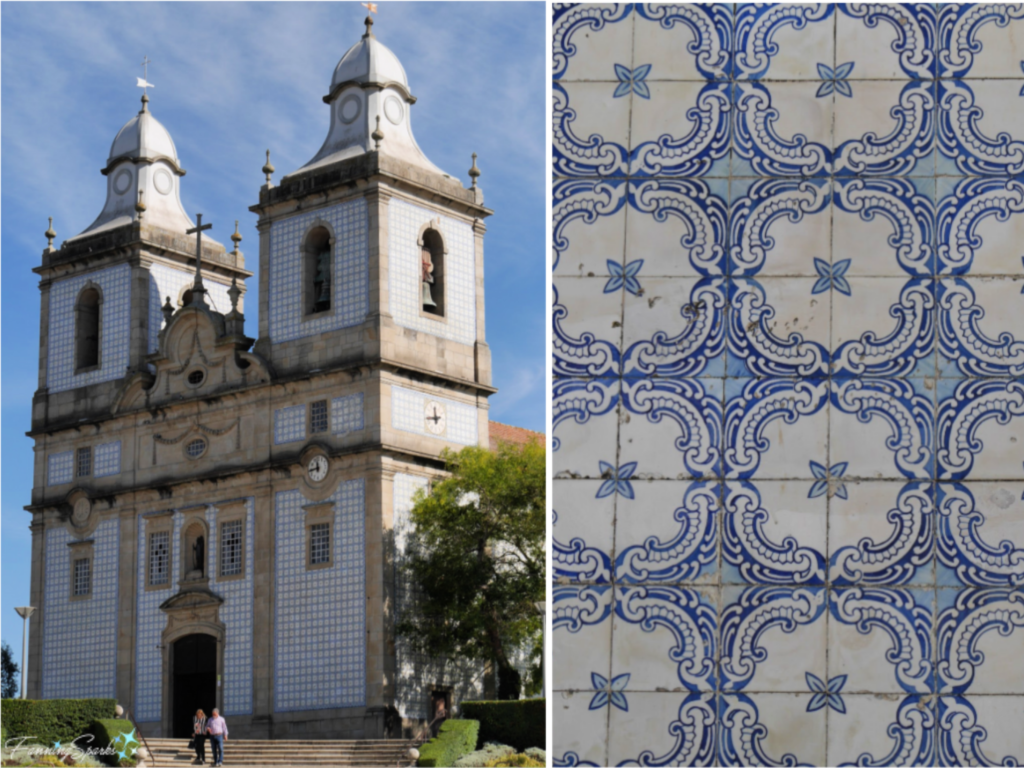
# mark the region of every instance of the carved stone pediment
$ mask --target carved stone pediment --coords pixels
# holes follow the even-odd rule
[[[207,589],[191,589],[181,591],[169,598],[160,605],[160,609],[168,613],[186,612],[215,611],[224,603],[224,598]]]
[[[197,397],[209,397],[224,391],[270,381],[270,367],[263,358],[248,351],[254,341],[238,333],[241,315],[226,317],[202,305],[191,305],[179,309],[159,335],[159,351],[146,358],[154,370],[137,373],[127,379],[113,407],[114,413],[141,407],[156,407]]]

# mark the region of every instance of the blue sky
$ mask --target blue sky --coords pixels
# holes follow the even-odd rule
[[[6,3],[0,6],[2,26],[2,164],[0,342],[2,346],[0,499],[2,532],[1,637],[21,656],[21,621],[12,608],[29,603],[30,515],[21,508],[30,501],[33,466],[32,442],[23,434],[30,428],[30,402],[37,385],[39,294],[31,268],[40,264],[48,215],[53,217],[58,243],[85,229],[102,210],[106,180],[100,173],[117,130],[137,112],[142,91],[134,85],[144,56],[149,56],[150,109],[173,136],[183,168],[182,201],[193,221],[198,210],[215,226],[209,234],[229,247],[235,219],[239,219],[248,269],[258,271],[258,238],[249,206],[257,202],[267,147],[279,179],[314,156],[327,133],[328,107],[323,102],[336,62],[364,31],[365,8],[353,3]],[[491,399],[491,418],[543,432],[545,416],[545,194],[546,186],[545,121],[546,40],[544,3],[380,3],[374,33],[397,55],[406,69],[417,102],[410,118],[418,143],[434,163],[467,185],[472,152],[477,152],[486,205],[494,210],[485,240],[487,331],[498,394]],[[249,336],[257,336],[257,275],[249,280],[246,327]]]

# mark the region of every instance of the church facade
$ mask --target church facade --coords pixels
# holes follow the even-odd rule
[[[41,293],[39,388],[34,398],[31,436],[35,442],[32,537],[29,698],[114,697],[134,715],[145,735],[178,736],[189,730],[194,709],[220,707],[236,738],[379,738],[429,718],[440,701],[494,694],[483,670],[411,656],[393,631],[398,612],[409,600],[399,569],[414,495],[442,473],[441,450],[488,444],[488,398],[494,391],[485,333],[483,278],[484,205],[474,161],[468,188],[433,165],[416,144],[409,124],[413,98],[401,62],[374,37],[369,18],[365,35],[340,59],[325,97],[331,125],[323,147],[309,163],[274,184],[269,156],[257,203],[259,242],[258,339],[246,338],[243,327],[247,272],[236,229],[233,251],[210,239],[180,206],[181,169],[172,138],[144,105],[116,136],[105,169],[108,199],[92,226],[55,249],[51,239],[38,268]]]

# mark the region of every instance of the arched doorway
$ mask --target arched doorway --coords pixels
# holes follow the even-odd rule
[[[191,634],[174,641],[172,653],[173,707],[172,736],[176,738],[189,738],[192,732],[192,719],[197,709],[203,709],[208,718],[216,704],[217,641],[214,636],[206,634]]]

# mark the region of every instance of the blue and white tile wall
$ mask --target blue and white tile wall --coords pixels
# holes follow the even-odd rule
[[[147,589],[148,531],[154,517],[141,514],[138,525],[137,590],[135,692],[136,719],[140,722],[157,722],[161,721],[163,673],[161,644],[163,632],[167,624],[167,615],[158,608],[166,600],[175,594],[180,572],[180,534],[183,515],[177,512],[173,514],[170,536],[171,555],[169,565],[169,576],[167,584],[161,588]]]
[[[362,430],[364,427],[363,394],[362,392],[331,399],[330,423],[332,434],[340,435]]]
[[[150,267],[149,324],[148,348],[151,353],[158,350],[158,336],[164,325],[164,320],[161,308],[169,296],[172,305],[176,310],[180,307],[178,303],[183,288],[190,287],[194,281],[194,271],[173,268],[160,264],[155,264]],[[205,278],[206,300],[209,307],[215,311],[227,315],[231,310],[230,298],[227,292],[230,286]],[[243,311],[241,298],[239,311]]]
[[[126,264],[111,267],[75,277],[55,281],[50,288],[46,385],[51,393],[120,378],[125,375],[129,359],[130,323],[130,267]],[[94,370],[75,375],[75,306],[82,289],[90,280],[102,289],[101,317],[100,366]]]
[[[306,404],[274,410],[274,441],[276,445],[305,440],[306,434]]]
[[[436,438],[463,445],[475,445],[479,442],[478,425],[479,412],[476,407],[439,397],[434,397],[421,392],[392,385],[392,426],[397,429]],[[446,413],[446,430],[440,437],[431,433],[426,429],[425,413],[426,403],[432,400],[436,401],[444,406]]]
[[[1024,760],[1024,418],[1024,176],[1024,5],[557,5],[554,14],[554,406],[555,486],[554,711],[556,764],[1010,765]]]
[[[99,522],[92,536],[91,597],[71,600],[71,566],[73,551],[68,545],[76,541],[64,526],[50,528],[46,534],[42,679],[42,698],[116,698],[116,682],[118,621],[118,574],[119,524],[117,518]]]
[[[96,445],[93,452],[93,473],[95,477],[111,476],[119,474],[121,470],[121,440]]]
[[[436,212],[393,198],[388,209],[389,279],[390,309],[397,325],[465,344],[473,344],[476,340],[476,295],[475,242],[472,227],[467,223],[440,215],[440,227],[447,249],[444,266],[446,288],[445,321],[422,315],[421,248],[417,243],[421,228],[438,217]]]
[[[311,212],[273,223],[270,235],[270,334],[273,342],[283,342],[358,325],[364,321],[368,310],[368,224],[366,201],[361,198],[321,210]],[[302,282],[304,274],[302,244],[305,233],[318,221],[326,221],[334,231],[335,240],[334,247],[333,300],[331,312],[327,316],[304,322]]]
[[[210,533],[207,550],[208,568],[207,572],[215,575],[211,582],[211,589],[225,599],[220,610],[220,619],[225,625],[224,667],[223,676],[223,699],[225,716],[252,714],[253,659],[252,654],[253,626],[253,562],[254,500],[250,497],[246,502],[246,515],[244,529],[244,578],[225,581],[219,581],[218,561],[219,531],[218,508],[212,505],[207,508],[206,518]]]
[[[334,503],[332,559],[331,567],[307,570],[306,512],[302,507],[309,503],[298,490],[277,493],[275,498],[276,528],[276,547],[274,709],[279,712],[357,706],[365,703],[365,482],[360,479],[341,483],[330,501]]]
[[[225,625],[224,665],[223,678],[225,715],[252,714],[253,553],[254,500],[246,499],[245,545],[245,578],[222,582],[217,581],[218,508],[212,504],[206,508],[205,517],[209,531],[206,572],[211,575],[210,589],[225,599],[218,616]],[[169,581],[165,587],[147,590],[148,537],[147,528],[154,518],[143,514],[139,519],[137,590],[136,659],[136,716],[139,722],[157,722],[161,720],[162,684],[162,634],[167,624],[167,616],[158,606],[177,592],[181,569],[180,535],[184,514],[176,510],[172,516],[170,543]]]
[[[70,482],[74,476],[74,451],[64,451],[47,455],[47,486],[59,485]]]

